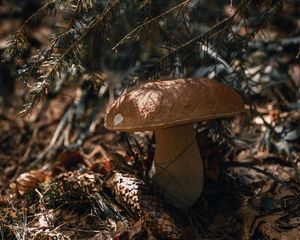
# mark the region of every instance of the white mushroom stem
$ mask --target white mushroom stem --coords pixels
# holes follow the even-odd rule
[[[161,187],[164,198],[169,203],[175,206],[188,207],[195,203],[199,198],[202,191],[204,178],[203,175],[203,165],[200,153],[198,147],[192,123],[187,125],[181,125],[155,131],[156,143],[156,151],[154,161],[156,171],[153,180]]]

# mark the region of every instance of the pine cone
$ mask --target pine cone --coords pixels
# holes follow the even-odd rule
[[[151,230],[151,232],[161,239],[180,239],[181,235],[180,231],[171,217],[167,211],[163,208],[163,204],[161,200],[152,194],[151,194],[144,181],[139,179],[133,175],[116,172],[111,175],[111,176],[106,183],[107,185],[114,193],[117,201],[133,213],[134,213],[141,218],[144,227]]]
[[[98,176],[98,175],[91,173],[84,173],[84,174],[77,172],[68,172],[61,174],[55,178],[54,182],[48,183],[44,183],[39,186],[39,190],[42,195],[41,201],[46,208],[55,208],[67,203],[71,203],[76,201],[80,201],[86,199],[90,196],[100,191],[102,185]]]

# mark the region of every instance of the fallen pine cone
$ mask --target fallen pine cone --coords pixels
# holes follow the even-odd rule
[[[46,208],[56,208],[68,203],[85,200],[90,196],[101,191],[101,181],[98,175],[91,173],[67,172],[57,176],[53,182],[40,184],[38,189],[41,194],[41,201]]]
[[[144,181],[134,176],[134,175],[117,172],[114,172],[108,179],[106,183],[107,187],[112,190],[119,204],[120,204],[139,217],[143,224],[143,229],[150,229],[150,231],[160,239],[171,239],[173,240],[181,238],[181,233],[174,221],[167,211],[163,206],[163,204],[161,200],[152,194],[151,194]]]

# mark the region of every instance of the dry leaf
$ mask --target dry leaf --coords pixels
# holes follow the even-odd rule
[[[47,175],[41,171],[39,170],[32,170],[32,171],[25,173],[21,174],[16,180],[14,185],[13,183],[11,186],[13,189],[15,191],[21,195],[21,196],[32,190],[38,186],[38,185],[46,180]]]

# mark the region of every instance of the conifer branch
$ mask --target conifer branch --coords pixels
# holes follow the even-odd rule
[[[52,0],[48,2],[43,5],[32,15],[27,19],[26,20],[19,29],[19,31],[23,31],[24,29],[29,23],[31,21],[40,14],[44,11],[56,1],[57,0]]]
[[[147,20],[143,23],[139,25],[134,29],[130,32],[117,43],[112,49],[114,51],[115,51],[123,44],[131,39],[133,35],[137,35],[138,33],[139,32],[147,26],[156,22],[160,19],[166,16],[183,7],[188,4],[191,0],[185,0],[185,1],[172,8],[161,14],[149,20]]]
[[[21,79],[27,84],[28,76],[33,75],[38,83],[32,85],[28,100],[31,104],[27,104],[26,107],[33,107],[47,92],[48,87],[56,84],[62,73],[69,72],[70,78],[75,84],[79,84],[83,81],[89,81],[96,89],[103,83],[102,72],[104,67],[117,72],[119,66],[106,66],[117,59],[121,61],[121,67],[126,78],[131,80],[135,85],[136,79],[145,80],[163,76],[167,76],[171,73],[175,57],[180,56],[186,76],[192,75],[203,61],[207,61],[206,55],[211,60],[208,64],[216,66],[220,63],[228,69],[234,68],[226,73],[232,77],[225,76],[232,85],[239,85],[237,78],[244,82],[248,81],[247,76],[243,71],[245,62],[244,55],[252,47],[251,42],[257,33],[274,14],[281,10],[283,0],[258,1],[250,0],[241,0],[235,9],[231,0],[230,4],[234,12],[228,17],[224,17],[224,13],[219,15],[224,18],[219,22],[211,22],[203,27],[200,22],[202,15],[197,8],[203,6],[203,2],[194,0],[179,0],[170,2],[155,0],[132,1],[110,0],[106,1],[90,0],[51,0],[46,3],[24,22],[20,29],[11,38],[11,46],[6,50],[6,54],[12,57],[21,58],[23,53],[29,48],[30,43],[27,38],[29,28],[25,27],[35,18],[44,16],[40,14],[48,10],[53,14],[62,16],[59,21],[60,30],[51,40],[37,55],[25,60],[26,64],[21,72]],[[239,59],[239,64],[232,66],[236,59]],[[127,80],[123,79],[121,85],[125,86]],[[211,72],[217,73],[216,67]],[[134,73],[128,77],[128,72]],[[154,37],[156,43],[151,42]],[[210,70],[215,66],[209,66]]]

